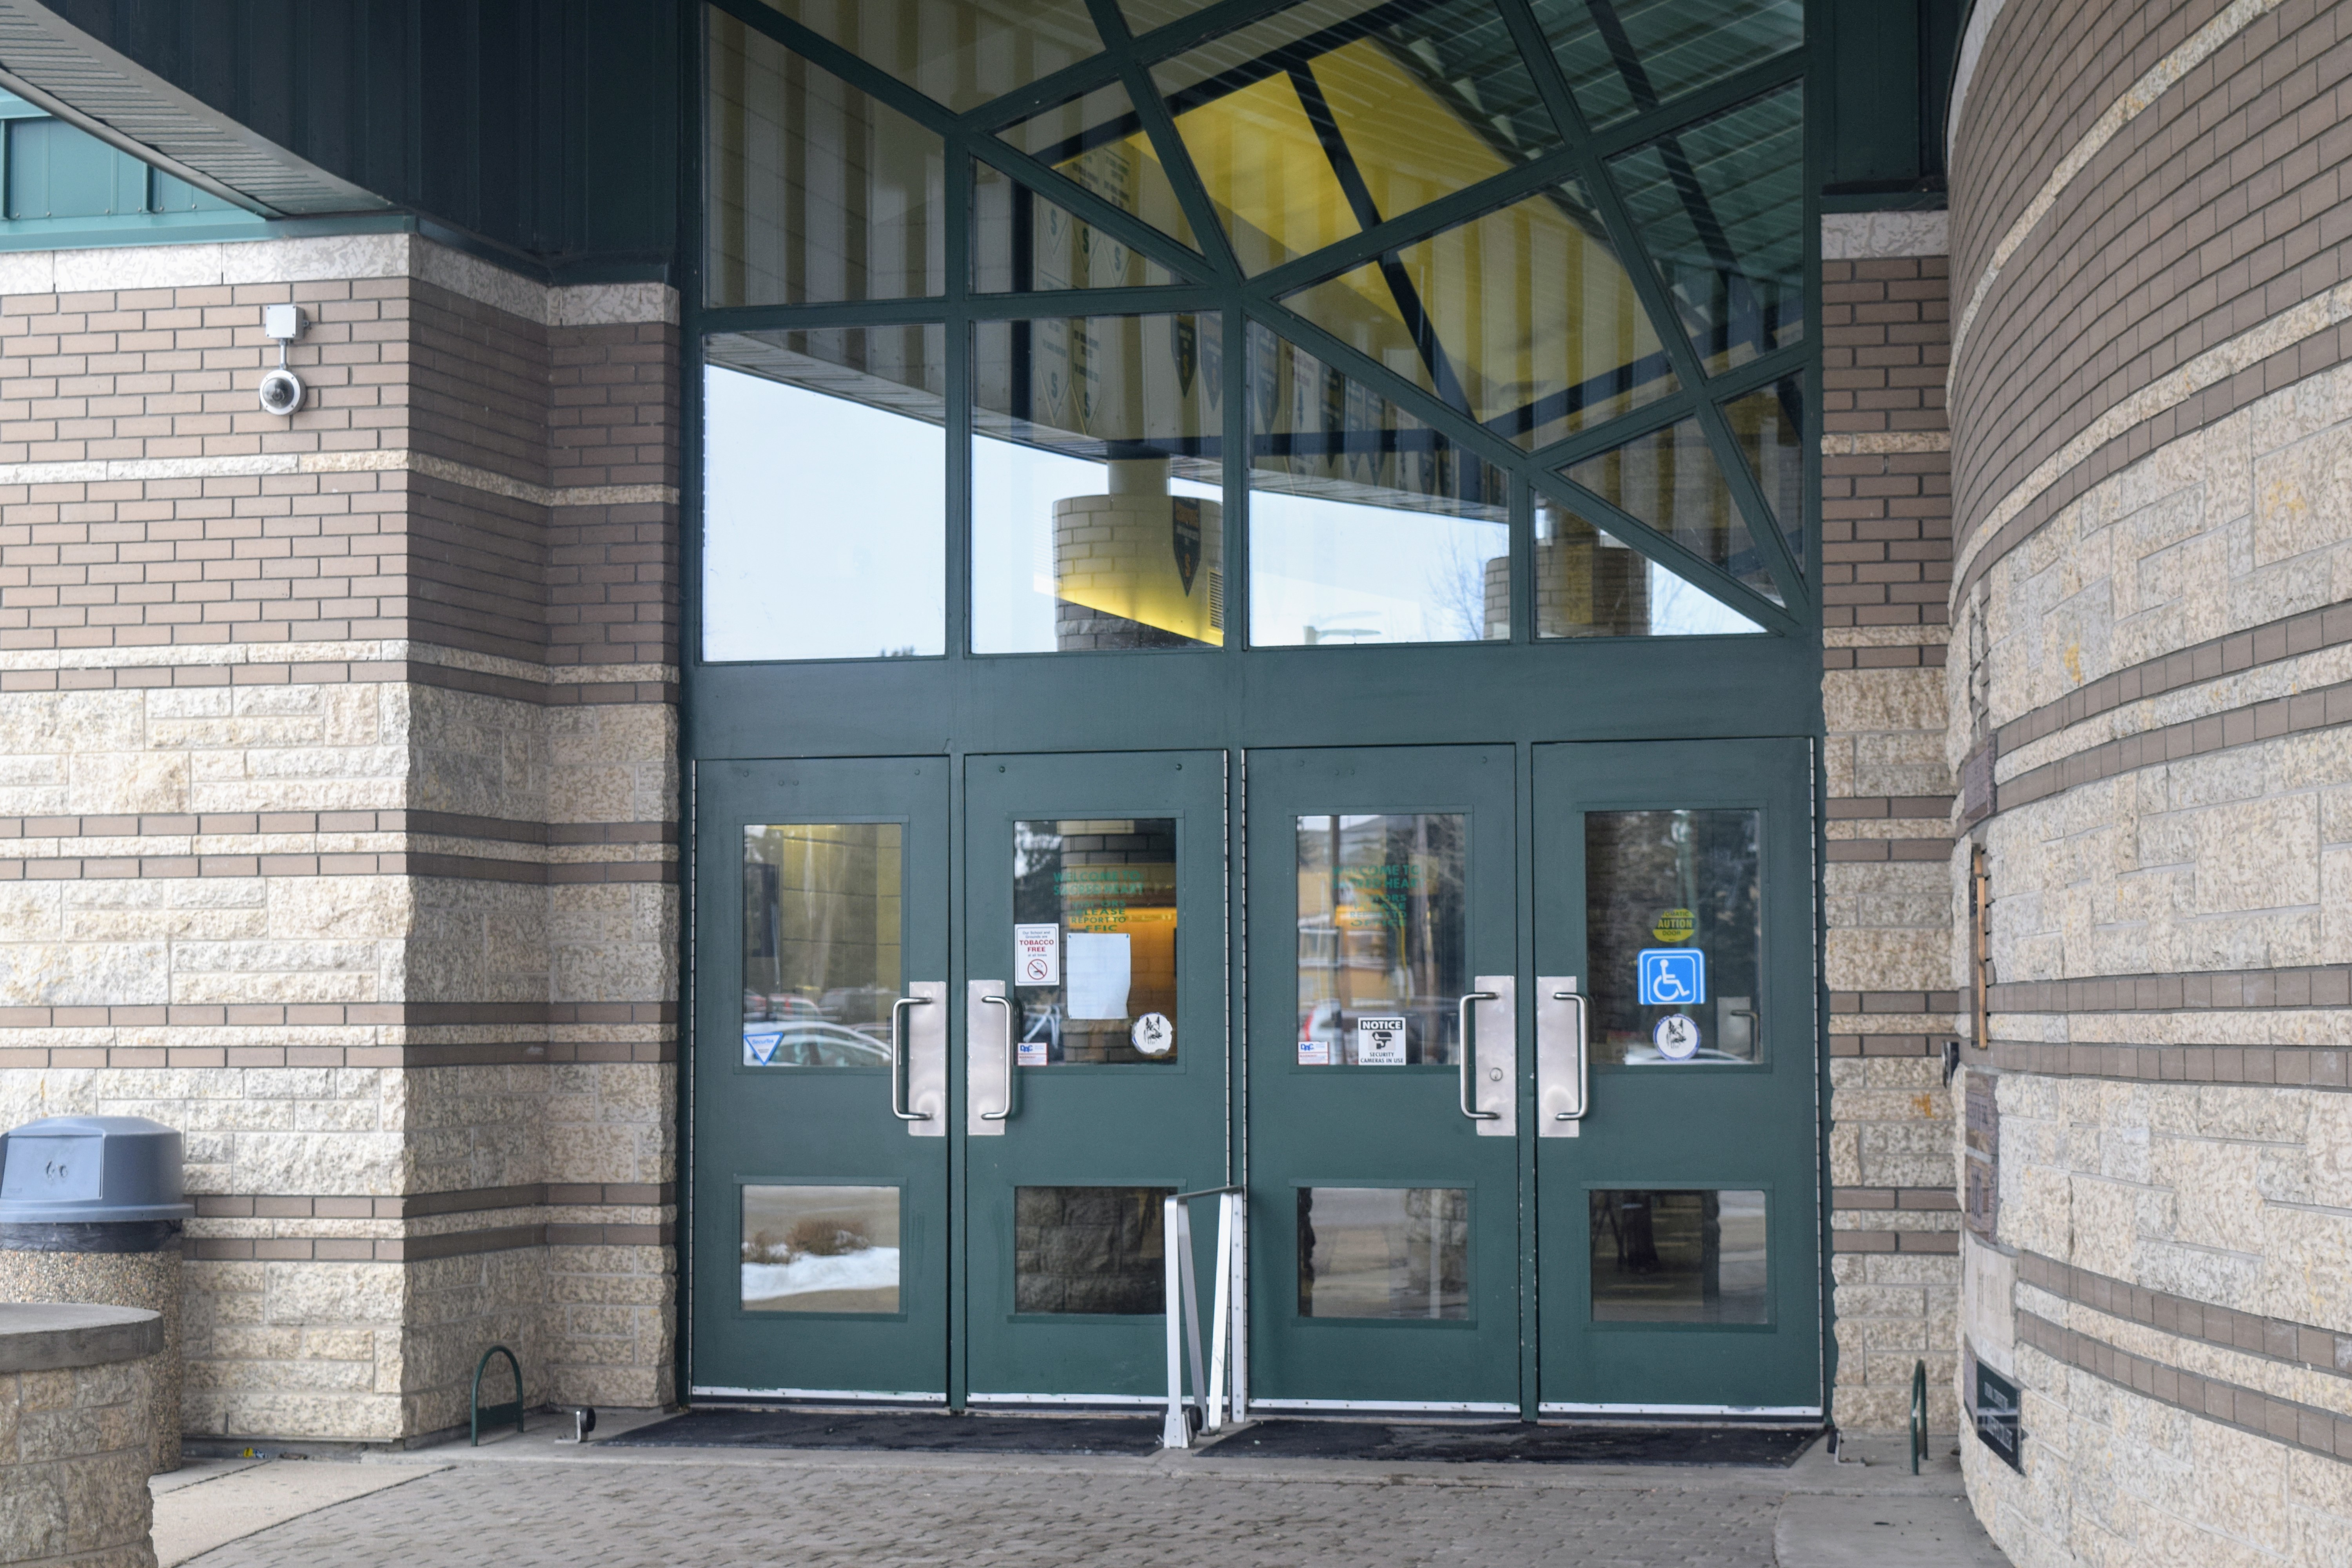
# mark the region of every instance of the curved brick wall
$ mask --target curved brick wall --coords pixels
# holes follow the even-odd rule
[[[1968,869],[1981,845],[1990,878],[1989,1017],[1954,1091],[1969,1216],[1962,1253],[1963,1384],[1971,1355],[2020,1385],[2026,1435],[2021,1475],[1974,1441],[1964,1445],[1972,1498],[1995,1537],[2017,1563],[2352,1562],[2352,13],[2312,0],[2006,3],[1988,28],[1956,132],[1952,224],[1954,571],[1947,757],[1958,776],[1952,974],[1966,998],[1976,978]]]

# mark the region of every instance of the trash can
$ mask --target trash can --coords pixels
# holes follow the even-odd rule
[[[183,1198],[184,1142],[180,1131],[144,1118],[64,1116],[33,1121],[0,1136],[0,1300],[110,1305],[154,1310],[163,1316],[164,1351],[154,1384],[154,1469],[160,1473],[180,1466],[182,1379],[181,1270],[183,1222],[194,1210]]]

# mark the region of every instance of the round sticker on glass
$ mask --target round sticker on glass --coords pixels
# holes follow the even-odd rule
[[[1687,1060],[1696,1055],[1700,1044],[1700,1031],[1696,1023],[1687,1016],[1677,1013],[1667,1015],[1658,1020],[1653,1030],[1654,1043],[1660,1055],[1669,1060]]]
[[[1686,943],[1696,931],[1696,921],[1693,910],[1676,907],[1660,910],[1653,926],[1653,932],[1657,941],[1673,945]]]
[[[1145,1014],[1135,1021],[1130,1031],[1131,1040],[1136,1049],[1147,1056],[1159,1057],[1173,1049],[1174,1038],[1172,1023],[1161,1013],[1153,1012]]]

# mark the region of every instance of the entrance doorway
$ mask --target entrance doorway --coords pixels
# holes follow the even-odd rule
[[[958,787],[942,758],[726,764],[703,787],[702,898],[732,942],[705,958],[699,1035],[741,1047],[697,1054],[693,1385],[698,1397],[1029,1407],[1142,1405],[1163,1395],[1161,1200],[1238,1179],[1249,1192],[1247,1353],[1254,1410],[1415,1412],[1493,1416],[1813,1415],[1821,1406],[1819,1224],[1811,928],[1811,747],[1801,740],[969,755]]]

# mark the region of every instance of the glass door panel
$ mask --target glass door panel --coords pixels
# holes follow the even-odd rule
[[[1519,1232],[1512,1006],[1516,862],[1511,749],[1457,747],[1251,752],[1250,1069],[1253,1405],[1267,1408],[1422,1408],[1516,1413],[1519,1408]]]
[[[1583,1013],[1584,1086],[1580,1093],[1570,1041],[1538,1038],[1536,1214],[1541,1410],[1555,1415],[1622,1408],[1811,1413],[1821,1405],[1818,1155],[1811,944],[1810,748],[1801,740],[1538,745],[1534,759],[1536,959],[1539,999],[1565,992],[1582,1005],[1538,1005],[1539,1030],[1569,1031]]]
[[[1223,758],[1212,752],[972,757],[967,763],[965,1173],[968,1381],[971,1404],[1146,1403],[1164,1396],[1162,1200],[1176,1191],[1219,1187],[1226,1180],[1225,821]],[[1196,1261],[1205,1279],[1213,1237],[1204,1237]]]
[[[698,1146],[693,1291],[694,1392],[699,1397],[875,1397],[945,1402],[947,1365],[946,838],[949,771],[941,759],[706,763],[698,781],[702,968],[693,1084]]]

